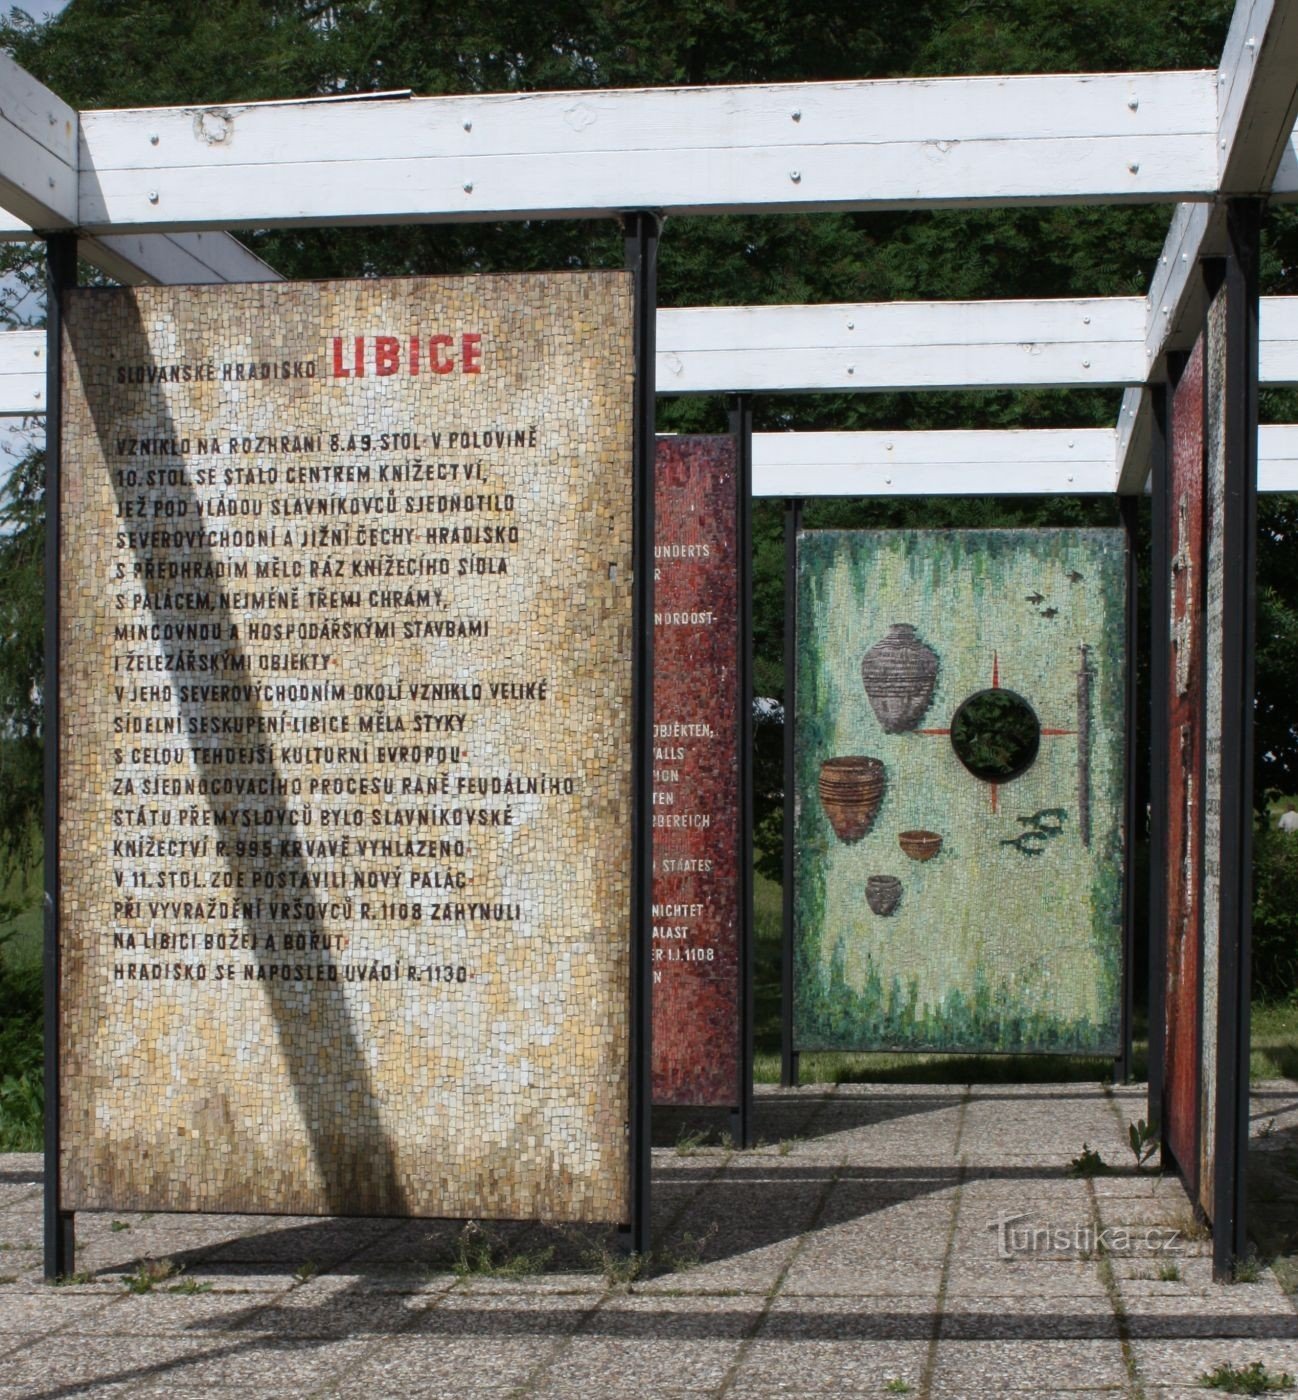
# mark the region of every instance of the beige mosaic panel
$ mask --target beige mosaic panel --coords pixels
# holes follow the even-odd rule
[[[628,1211],[632,289],[626,273],[82,291],[68,297],[65,338],[61,789],[63,1208],[161,1209],[625,1221]]]

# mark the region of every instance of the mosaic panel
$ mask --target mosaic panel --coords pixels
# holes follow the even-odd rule
[[[1116,1053],[1119,1038],[1122,935],[1125,543],[1120,530],[807,533],[798,539],[795,956],[795,1040],[799,1048]],[[1023,772],[1003,782],[980,781],[958,758],[951,739],[961,705],[981,691],[1013,692],[1030,706],[1039,727],[1035,757]]]
[[[738,646],[737,463],[733,437],[668,437],[657,443],[655,502],[653,1028],[653,1092],[655,1103],[686,1105],[736,1105],[740,1071]]]
[[[1198,1172],[1201,829],[1203,730],[1202,658],[1204,570],[1203,428],[1204,422],[1204,346],[1200,336],[1188,358],[1172,399],[1169,481],[1170,634],[1168,720],[1167,894],[1164,1095],[1164,1127],[1169,1147],[1192,1187]]]
[[[626,1221],[628,1215],[632,285],[621,273],[72,292],[65,322],[61,791],[63,1207]]]

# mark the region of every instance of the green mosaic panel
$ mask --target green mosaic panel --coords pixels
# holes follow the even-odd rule
[[[807,532],[798,541],[795,917],[795,1043],[799,1049],[1115,1053],[1119,1045],[1122,959],[1125,541],[1117,529],[965,532]],[[1012,690],[1032,706],[1042,730],[1037,758],[1021,775],[996,785],[974,778],[955,755],[949,733],[956,710],[969,696],[991,687]],[[876,760],[852,773],[825,761],[852,757]]]

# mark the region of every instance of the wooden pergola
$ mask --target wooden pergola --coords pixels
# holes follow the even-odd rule
[[[1170,229],[1147,297],[659,309],[656,321],[656,388],[661,395],[1043,388],[1122,388],[1122,406],[1112,429],[755,434],[752,445],[754,495],[779,497],[1051,494],[1141,496],[1162,453],[1169,361],[1193,345],[1208,302],[1201,263],[1238,253],[1239,211],[1298,200],[1298,2],[1239,0],[1218,68],[1202,70],[421,97],[405,92],[237,105],[79,112],[0,54],[0,239],[56,239],[120,282],[176,284],[277,280],[278,274],[231,236],[231,230],[303,226],[715,214],[1154,203],[1171,205]],[[1256,425],[1256,385],[1298,386],[1298,298],[1262,298],[1244,331],[1253,416],[1242,437],[1256,491],[1298,491],[1298,425]],[[28,418],[54,406],[45,332],[0,334],[0,415]],[[1242,1200],[1217,1231],[1219,1273],[1242,1248]],[[1252,795],[1246,782],[1232,796],[1240,821]],[[1232,988],[1247,1035],[1247,984]],[[1251,554],[1238,581],[1251,598]]]

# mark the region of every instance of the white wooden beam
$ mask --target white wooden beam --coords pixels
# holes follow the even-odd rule
[[[753,435],[753,495],[778,497],[1057,494],[1112,494],[1114,486],[1115,432],[1110,429],[1059,430],[941,431],[825,433],[759,433]]]
[[[74,227],[80,223],[78,205],[79,114],[0,51],[0,242],[38,239],[38,233]],[[278,280],[280,275],[225,232],[169,235],[133,236],[110,232],[99,238],[80,237],[77,251],[86,260],[119,282],[172,284]]]
[[[283,276],[230,234],[214,230],[203,233],[105,235],[79,240],[79,255],[117,281],[131,286],[152,283],[168,285],[279,281]]]
[[[1263,425],[1259,430],[1258,455],[1258,490],[1264,492],[1298,492],[1298,425]]]
[[[64,229],[77,224],[78,200],[78,113],[19,66],[6,54],[0,51],[0,207],[27,224],[44,229]]]
[[[1298,297],[1261,297],[1259,301],[1259,378],[1261,383],[1276,386],[1298,386]]]
[[[44,330],[29,331],[9,331],[0,333],[0,417],[18,417],[44,413],[46,404],[46,338]]]
[[[1153,425],[1153,407],[1150,392],[1141,386],[1125,391],[1119,414],[1115,445],[1116,487],[1118,495],[1138,495],[1143,493],[1150,469],[1150,453]]]
[[[1218,186],[1222,196],[1265,195],[1270,191],[1298,119],[1298,7],[1290,0],[1237,0],[1218,71]]]
[[[1113,299],[962,302],[899,302],[874,304],[661,309],[657,321],[657,388],[659,393],[987,388],[1050,386],[1120,386],[1144,381],[1144,301],[1138,297]]]
[[[100,111],[82,113],[80,220],[91,231],[588,216],[647,207],[682,213],[1149,200],[1210,197],[1216,188],[1216,77],[1197,72],[957,78],[645,90],[616,90]]]
[[[1272,188],[1271,203],[1288,203],[1298,200],[1298,132],[1294,133],[1290,138],[1282,154]]]
[[[1055,495],[1108,494],[1112,491],[1116,433],[1106,429],[1078,430],[1019,430],[958,432],[760,433],[753,436],[753,495],[763,497],[967,495]],[[1259,491],[1298,492],[1298,425],[1262,426],[1259,433]]]

